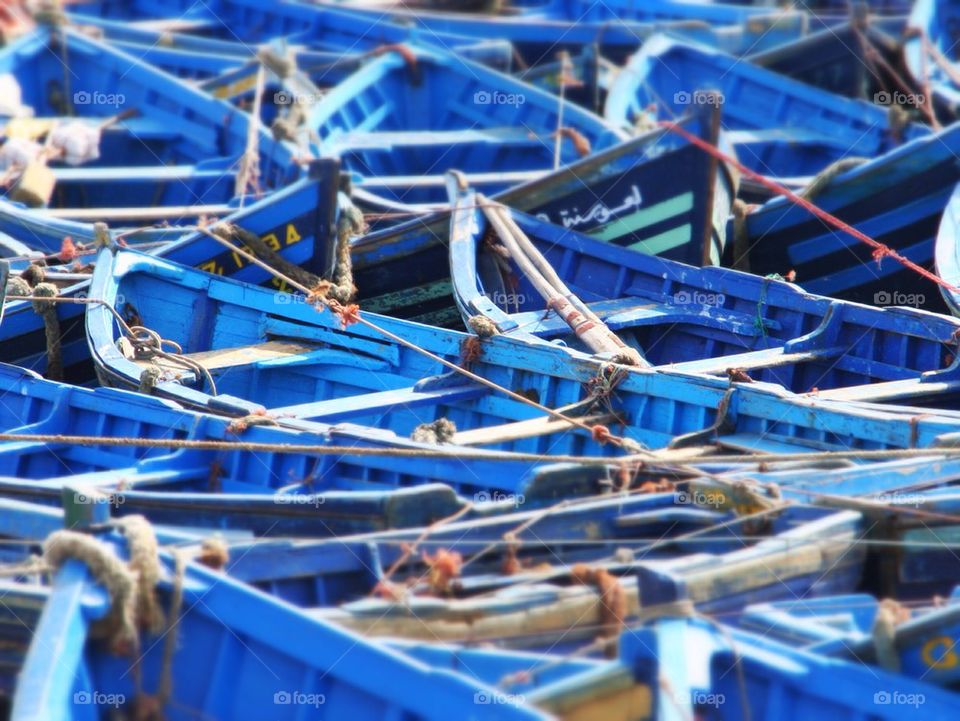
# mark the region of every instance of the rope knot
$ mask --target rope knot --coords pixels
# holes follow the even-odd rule
[[[131,570],[118,558],[109,545],[95,538],[74,531],[60,530],[49,536],[44,544],[44,559],[47,565],[56,570],[69,560],[77,560],[85,564],[96,581],[105,588],[111,600],[111,606],[106,615],[92,626],[92,635],[108,638],[112,649],[128,651],[137,644],[135,591],[137,580]]]
[[[244,417],[235,419],[227,426],[227,431],[235,435],[241,434],[253,426],[277,426],[278,424],[274,417],[270,416],[266,410],[258,410]]]
[[[483,315],[474,315],[468,319],[468,325],[475,334],[481,338],[488,338],[498,334],[499,332],[495,323],[490,319]]]
[[[14,275],[9,278],[6,289],[6,294],[8,298],[24,297],[28,297],[32,295],[32,288],[26,280],[20,276]]]
[[[34,287],[45,281],[45,271],[42,265],[35,263],[31,263],[21,274],[23,279],[32,287]]]
[[[138,391],[145,394],[150,395],[153,391],[163,375],[161,370],[155,366],[151,366],[142,370],[140,377]]]
[[[873,250],[871,254],[872,259],[879,265],[884,257],[892,255],[892,251],[889,247],[881,245]]]
[[[417,442],[438,445],[450,443],[453,439],[457,431],[455,423],[445,418],[441,418],[431,422],[418,425],[411,434],[411,439]]]
[[[60,250],[56,257],[63,263],[67,263],[79,257],[79,252],[76,245],[70,236],[65,236],[62,241]]]
[[[33,308],[37,313],[42,315],[52,311],[55,312],[56,307],[56,303],[49,299],[58,297],[58,290],[56,286],[51,283],[42,282],[35,286],[32,293],[34,297],[32,304]]]
[[[340,318],[342,330],[352,325],[360,321],[360,305],[351,303],[338,308],[331,308]]]
[[[587,387],[591,396],[596,399],[608,398],[619,384],[626,378],[629,372],[624,368],[614,364],[604,364],[598,374],[592,378],[587,383]]]
[[[130,556],[128,567],[136,576],[136,612],[141,626],[156,634],[162,630],[165,624],[164,616],[157,599],[155,590],[160,578],[159,550],[157,540],[151,524],[143,516],[133,515],[119,519],[116,523],[118,529],[127,540]]]
[[[432,556],[427,552],[422,552],[421,559],[429,567],[428,582],[431,591],[437,595],[445,595],[450,592],[453,580],[461,575],[463,560],[460,553],[441,548]]]
[[[610,441],[611,435],[609,428],[601,424],[596,424],[591,427],[591,435],[594,441],[598,442],[599,444],[603,445]]]

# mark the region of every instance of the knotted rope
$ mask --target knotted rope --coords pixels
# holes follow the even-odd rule
[[[431,444],[436,445],[440,445],[452,442],[457,430],[456,425],[451,421],[445,418],[441,418],[431,422],[418,425],[411,434],[411,439],[416,442]]]
[[[59,381],[63,380],[63,372],[60,324],[55,303],[47,299],[58,297],[58,288],[51,283],[42,282],[36,285],[32,293],[33,297],[32,304],[33,309],[43,319],[45,331],[47,351],[47,362],[46,377],[52,380]]]
[[[172,340],[162,338],[157,332],[142,326],[124,326],[125,334],[118,343],[125,355],[131,354],[133,358],[141,360],[161,359],[170,363],[191,371],[199,378],[203,378],[212,395],[217,395],[216,384],[209,370],[202,364],[184,355],[181,346]],[[140,388],[149,393],[163,375],[159,368],[155,374],[149,367],[140,375]]]
[[[95,636],[107,638],[114,649],[126,649],[137,648],[138,636],[136,624],[137,594],[137,578],[134,572],[116,555],[108,544],[95,538],[74,531],[62,530],[54,533],[44,542],[44,561],[52,570],[57,570],[69,560],[77,560],[85,564],[96,582],[105,588],[111,600],[111,607],[107,614],[93,625],[91,630]]]

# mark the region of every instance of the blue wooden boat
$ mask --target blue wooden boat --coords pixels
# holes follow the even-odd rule
[[[747,56],[751,63],[821,89],[850,98],[857,98],[873,102],[877,100],[893,103],[897,80],[888,69],[899,67],[900,38],[906,25],[903,17],[875,18],[867,16],[822,29],[788,43]],[[879,55],[879,60],[869,55],[872,51]],[[906,94],[901,89],[900,94],[906,101]]]
[[[702,718],[712,721],[732,721],[750,718],[759,721],[805,721],[812,718],[837,721],[860,717],[874,721],[947,721],[954,717],[958,695],[929,684],[877,669],[800,650],[759,635],[721,626],[711,619],[681,618],[667,616],[649,627],[625,631],[620,641],[620,661],[639,680],[655,676],[669,681],[659,686],[653,700],[654,718],[663,721]],[[540,691],[529,695],[528,700],[538,703]]]
[[[867,594],[857,594],[763,604],[747,607],[738,620],[739,626],[797,645],[814,652],[835,657],[858,659],[910,677],[943,686],[955,686],[957,682],[957,664],[954,650],[960,636],[960,593],[955,589],[954,593],[939,605],[911,606],[888,600],[882,602]]]
[[[213,0],[202,5],[183,0],[160,4],[149,0],[81,0],[68,5],[68,17],[75,24],[101,29],[108,40],[140,46],[158,43],[167,47],[203,52],[251,55],[251,47],[275,41],[324,53],[332,60],[356,56],[388,46],[415,41],[425,41],[470,55],[478,44],[475,34],[424,33],[377,18],[374,22],[364,22],[341,6],[323,7],[308,3],[286,2],[264,4],[251,0]],[[486,46],[493,44],[488,37],[479,42]]]
[[[363,449],[427,449],[431,447],[386,433],[298,423],[250,427],[242,432],[243,439],[274,450],[175,448],[177,441],[233,441],[240,431],[226,419],[190,412],[171,402],[112,389],[87,389],[44,380],[26,370],[0,364],[0,433],[63,435],[59,443],[27,439],[0,444],[0,492],[6,498],[59,505],[63,496],[82,509],[101,508],[118,515],[143,514],[156,523],[261,535],[330,536],[422,525],[468,510],[467,499],[484,493],[491,502],[477,506],[487,515],[516,510],[514,502],[495,502],[521,494],[533,506],[553,503],[558,494],[583,495],[602,492],[606,468],[570,473],[570,469],[477,454],[470,464],[477,476],[463,477],[463,460],[454,455],[411,458],[363,456]],[[171,440],[174,447],[118,446],[112,443],[72,443],[68,437],[98,434],[112,438]],[[359,455],[321,453],[324,446],[357,448]],[[283,453],[276,447],[312,446],[321,450]]]
[[[956,45],[958,39],[957,23],[960,18],[957,6],[949,0],[916,0],[910,13],[903,47],[904,61],[915,82],[922,88],[926,87],[945,108],[948,123],[954,121],[960,108],[960,84],[956,68],[958,57]]]
[[[863,101],[841,98],[702,45],[684,42],[661,35],[648,40],[617,77],[608,95],[604,116],[617,127],[628,128],[652,114],[658,120],[671,120],[694,104],[720,103],[723,113],[723,126],[743,163],[758,173],[783,179],[815,175],[833,162],[852,156],[872,158],[898,146],[901,142],[928,134],[928,129],[912,124],[891,127],[887,110]]]
[[[319,276],[330,274],[335,246],[330,237],[336,235],[338,164],[333,160],[316,161],[308,171],[308,176],[277,192],[236,212],[227,218],[230,223],[260,236],[267,248],[277,251],[283,259]],[[129,231],[125,229],[114,230],[113,238],[125,238],[130,245],[222,275],[241,278],[249,282],[262,283],[274,280],[266,272],[199,232],[173,227]],[[11,204],[0,203],[0,228],[46,253],[57,254],[65,238],[70,238],[81,262],[93,261],[98,246],[94,225],[68,221],[46,221],[34,213]],[[7,297],[5,304],[6,321],[0,329],[3,340],[0,361],[14,363],[42,373],[48,373],[48,352],[44,318],[37,313],[30,302]],[[83,328],[83,305],[60,303],[55,308],[60,330],[60,364],[63,369],[62,378],[72,382],[89,382],[94,376]],[[89,280],[76,275],[60,275],[58,294],[62,297],[84,299],[88,294]]]
[[[954,286],[960,284],[960,218],[960,184],[958,184],[949,199],[943,212],[937,232],[935,243],[935,256],[936,270],[939,277]],[[941,293],[945,302],[951,313],[955,315],[960,315],[960,294],[941,287]]]
[[[599,587],[580,579],[581,567],[599,571],[623,588],[622,624],[637,619],[651,597],[662,589],[657,579],[669,569],[681,570],[690,581],[691,597],[708,612],[738,610],[748,601],[814,596],[852,590],[861,576],[867,548],[858,542],[864,521],[859,513],[796,505],[757,528],[740,523],[735,512],[687,503],[676,492],[594,499],[434,526],[321,540],[231,541],[225,571],[233,578],[368,635],[437,641],[457,641],[560,652],[575,651],[590,643],[597,633]],[[8,539],[31,540],[47,531],[49,511],[13,506],[19,512],[0,528]],[[429,576],[438,559],[450,559],[454,567],[445,583]],[[67,518],[77,517],[68,505]]]
[[[22,639],[26,630],[33,635],[20,673],[10,718],[58,721],[112,718],[118,713],[143,714],[149,708],[171,719],[205,718],[230,719],[296,718],[306,711],[320,718],[381,718],[391,714],[416,719],[478,718],[476,693],[496,694],[494,687],[441,668],[434,668],[380,645],[374,644],[209,570],[162,553],[156,558],[155,585],[146,580],[135,592],[136,572],[147,573],[143,565],[127,566],[127,548],[138,548],[141,564],[152,564],[150,538],[130,530],[126,538],[117,532],[100,539],[67,530],[48,539],[45,558],[56,568],[51,585],[40,585],[36,574],[1,582],[6,617],[19,619],[22,628],[12,631],[13,639]],[[521,703],[498,705],[483,716],[507,719],[546,719],[545,715]],[[124,593],[139,593],[143,605],[125,607]],[[126,625],[117,621],[121,613],[131,614]],[[430,688],[430,693],[409,693],[415,687]]]
[[[719,47],[736,54],[755,52],[794,39],[808,31],[808,20],[802,13],[781,13],[724,5],[713,9],[714,19],[726,27],[713,27],[705,21],[703,15],[711,13],[711,8],[684,2],[642,3],[628,18],[611,18],[598,3],[557,3],[547,7],[528,7],[516,14],[490,15],[464,12],[434,12],[418,8],[374,6],[366,9],[353,4],[347,10],[342,3],[316,2],[319,6],[342,8],[361,25],[387,22],[417,29],[428,37],[434,33],[470,36],[480,39],[498,38],[512,42],[525,66],[533,66],[553,61],[559,51],[578,52],[586,46],[597,44],[604,56],[615,62],[622,62],[655,32],[664,31]],[[599,13],[602,17],[588,17],[591,12]],[[742,22],[749,16],[750,22]]]
[[[348,421],[409,435],[423,424],[447,419],[458,429],[450,440],[496,449],[559,453],[618,455],[616,446],[600,444],[581,428],[572,432],[568,422],[550,418],[538,400],[590,420],[588,427],[605,419],[633,447],[657,448],[691,442],[723,445],[729,434],[738,448],[797,447],[812,449],[925,447],[956,422],[933,414],[917,418],[910,412],[802,398],[769,384],[743,383],[680,372],[634,370],[617,373],[616,410],[594,406],[589,379],[605,378],[616,366],[549,343],[496,336],[464,345],[464,334],[370,314],[364,315],[376,328],[361,324],[343,328],[339,317],[286,296],[132,251],[107,248],[98,257],[91,287],[91,295],[106,302],[87,306],[87,334],[101,383],[137,389],[145,377],[152,393],[198,408],[242,416],[253,413],[333,423]],[[180,352],[163,356],[130,353],[132,331],[118,324],[118,318],[149,331]],[[441,358],[455,365],[468,360],[472,372],[500,386],[524,390],[526,401],[463,377],[435,359]],[[936,394],[915,381],[910,395]],[[649,414],[651,404],[672,410]],[[398,336],[418,349],[396,342]]]
[[[793,391],[849,401],[876,399],[905,401],[916,391],[922,397],[935,384],[943,399],[960,377],[952,348],[960,325],[946,317],[909,308],[876,308],[810,295],[790,283],[719,268],[696,268],[670,261],[670,250],[658,257],[621,248],[510,210],[508,215],[571,292],[612,328],[624,343],[640,352],[650,364],[680,371],[724,376],[736,368],[755,380],[778,384]],[[536,336],[589,352],[588,348],[538,290],[521,266],[489,241],[498,235],[485,216],[488,202],[468,190],[458,190],[450,234],[450,265],[455,298],[467,327],[477,315],[491,320],[500,333],[522,338]]]
[[[322,102],[307,108],[305,125],[317,155],[339,157],[345,170],[355,175],[355,186],[401,208],[441,205],[445,202],[442,174],[453,167],[471,175],[492,194],[547,174],[594,152],[605,150],[626,139],[626,133],[615,130],[598,117],[573,105],[561,106],[554,95],[441,50],[416,49],[410,56],[392,52],[372,61],[329,92]],[[431,113],[419,112],[429,103]]]
[[[258,53],[266,50],[273,52],[278,70],[291,60],[321,88],[330,87],[387,46],[413,42],[441,45],[467,57],[501,69],[510,69],[512,50],[508,43],[447,34],[426,36],[390,23],[358,24],[355,17],[333,8],[319,8],[284,2],[267,6],[250,0],[223,0],[185,10],[188,17],[203,16],[201,23],[184,22],[183,13],[169,10],[170,25],[182,31],[164,31],[162,15],[153,20],[123,21],[120,14],[141,11],[149,15],[161,10],[146,3],[102,4],[80,4],[70,16],[74,23],[88,32],[97,33],[123,51],[185,79],[207,80],[256,59]],[[247,77],[246,89],[252,92],[256,81]]]
[[[914,141],[828,179],[811,199],[815,204],[920,265],[933,271],[934,245],[937,229],[954,187],[960,180],[955,154],[960,146],[960,126],[955,125],[931,136]],[[874,262],[871,248],[845,233],[825,227],[819,219],[782,197],[768,202],[746,215],[744,235],[750,271],[759,274],[795,272],[796,282],[810,292],[879,305],[910,305],[940,312],[945,308],[939,287],[891,259]],[[945,255],[942,272],[951,272]]]
[[[717,164],[678,135],[659,129],[591,156],[538,180],[525,183],[494,197],[495,201],[529,212],[553,223],[587,233],[609,244],[653,251],[694,265],[717,263],[726,241],[726,219],[738,187],[738,175],[724,163]],[[451,292],[448,252],[450,212],[442,212],[365,235],[354,242],[352,249],[353,275],[361,307],[377,312],[439,326],[463,328]],[[688,131],[708,142],[723,144],[710,110],[699,111],[682,121]],[[354,188],[354,199],[375,204],[359,190]]]
[[[0,73],[10,73],[23,92],[22,103],[30,108],[35,118],[11,120],[6,132],[23,136],[43,138],[51,133],[67,133],[72,121],[87,129],[103,127],[98,142],[60,160],[31,163],[7,197],[50,207],[35,212],[43,216],[131,225],[145,221],[194,222],[198,217],[230,214],[237,196],[262,194],[283,187],[300,176],[293,148],[275,140],[265,128],[252,132],[249,116],[103,43],[85,37],[69,29],[41,28],[0,51]],[[30,169],[44,167],[44,183],[34,183]],[[72,71],[68,82],[63,77],[65,63]],[[256,172],[251,164],[256,154]]]

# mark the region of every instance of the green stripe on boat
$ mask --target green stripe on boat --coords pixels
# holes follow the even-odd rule
[[[652,255],[658,255],[688,242],[692,231],[690,224],[686,224],[633,244],[627,247],[640,252]]]
[[[694,198],[693,193],[687,192],[638,211],[626,217],[617,219],[602,226],[589,235],[608,242],[632,233],[639,229],[656,224],[665,220],[691,211],[694,205]]]

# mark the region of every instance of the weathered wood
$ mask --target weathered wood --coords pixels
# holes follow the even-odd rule
[[[221,216],[230,214],[236,210],[233,206],[221,205],[169,206],[163,207],[117,208],[97,208],[87,209],[73,208],[47,209],[37,212],[43,215],[54,218],[93,222],[102,221],[160,220],[173,218],[203,216]]]
[[[221,369],[245,365],[303,354],[312,350],[312,346],[282,341],[269,341],[259,344],[185,354],[183,357],[199,363],[209,370]],[[138,359],[134,362],[145,367],[152,365],[183,370],[182,366],[159,359]]]
[[[455,435],[451,442],[455,444],[468,446],[494,444],[546,435],[571,429],[570,422],[545,416],[543,417],[460,432]],[[616,421],[616,415],[606,413],[579,418],[583,422],[589,424],[607,424]]]

